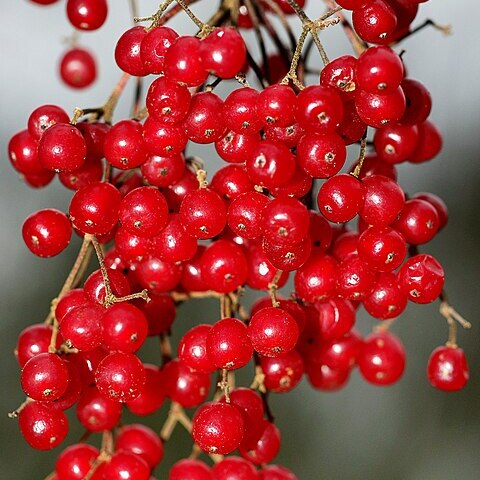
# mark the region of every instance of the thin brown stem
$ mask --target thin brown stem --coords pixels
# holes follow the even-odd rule
[[[360,149],[358,161],[356,166],[354,170],[351,174],[353,176],[358,179],[359,178],[366,154],[367,142],[367,129],[360,143]]]
[[[103,106],[103,116],[105,123],[111,124],[113,119],[113,114],[116,107],[118,103],[120,97],[123,92],[128,81],[131,75],[124,73],[115,87],[110,96]]]
[[[270,282],[268,286],[269,290],[269,292],[273,307],[278,307],[280,306],[280,302],[278,302],[277,297],[278,283],[283,273],[283,271],[279,269],[276,272],[272,282]]]

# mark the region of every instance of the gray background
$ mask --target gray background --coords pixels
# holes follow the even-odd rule
[[[479,4],[465,0],[455,2],[433,0],[422,7],[417,23],[428,16],[453,25],[454,35],[446,38],[431,28],[404,43],[409,74],[427,84],[434,99],[433,118],[443,132],[445,144],[442,154],[432,162],[418,166],[402,165],[399,170],[401,183],[408,192],[431,191],[442,196],[449,206],[451,217],[448,228],[427,247],[443,264],[447,273],[447,289],[452,302],[475,325],[469,333],[460,332],[460,344],[466,349],[471,369],[471,381],[463,392],[452,394],[440,393],[431,388],[425,379],[425,366],[431,350],[446,340],[446,325],[433,306],[410,307],[394,327],[405,343],[408,355],[408,366],[403,380],[392,388],[382,389],[365,384],[355,371],[349,385],[339,393],[329,394],[313,391],[305,381],[290,395],[273,397],[272,403],[284,441],[278,460],[293,469],[302,480],[327,479],[331,480],[358,479],[425,480],[475,479],[480,477],[479,355],[478,300],[478,276],[479,270],[478,237],[480,97],[478,86],[480,75],[478,23]],[[111,12],[106,25],[101,31],[81,36],[80,43],[93,49],[100,63],[100,79],[94,87],[82,92],[73,92],[60,85],[56,73],[57,61],[64,47],[60,41],[72,32],[65,19],[64,2],[48,8],[40,8],[24,0],[1,0],[0,11],[3,22],[0,31],[0,102],[1,107],[0,218],[1,271],[0,290],[1,322],[0,479],[42,479],[50,472],[59,449],[49,453],[32,451],[21,438],[15,421],[5,415],[22,401],[18,368],[12,353],[19,331],[29,324],[42,321],[66,274],[75,252],[74,245],[55,259],[43,260],[33,257],[23,245],[20,234],[21,224],[28,214],[40,208],[53,207],[66,210],[71,193],[55,183],[41,191],[30,190],[19,182],[6,157],[6,144],[11,135],[25,126],[29,113],[42,103],[57,103],[70,112],[76,106],[87,107],[102,104],[120,74],[111,57],[115,40],[132,21],[127,0],[110,0]],[[210,312],[196,303],[181,310],[177,324],[180,332],[193,323],[216,320],[218,306],[209,303]],[[177,431],[173,439],[179,446],[167,445],[167,456],[158,478],[166,478],[165,466],[189,450],[187,436]],[[327,51],[331,57],[349,52],[338,27],[324,34]],[[216,2],[204,0],[195,10],[205,20]],[[140,0],[140,13],[147,15],[155,10],[158,0]],[[128,114],[131,92],[127,92],[116,119]],[[359,330],[368,332],[373,322],[362,314],[358,321]],[[155,344],[150,341],[144,358],[155,361]],[[164,411],[148,421],[153,427],[159,428],[165,415]],[[320,2],[310,0],[312,17],[320,15]],[[70,444],[82,433],[73,419]],[[177,26],[186,29],[184,16]],[[207,166],[215,163],[207,157]]]

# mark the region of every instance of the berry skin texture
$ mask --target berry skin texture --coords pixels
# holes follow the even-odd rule
[[[142,61],[140,56],[141,44],[147,33],[146,32],[144,26],[135,26],[124,32],[117,42],[115,49],[115,60],[119,68],[123,71],[134,76],[144,76],[149,73]]]
[[[464,351],[460,348],[452,346],[440,346],[435,349],[430,356],[427,367],[427,374],[430,384],[436,389],[444,391],[457,391],[463,389],[469,380],[469,370]]]
[[[407,293],[408,297],[412,302],[424,304],[433,302],[440,294],[443,288],[445,275],[442,267],[439,263],[433,256],[426,254],[420,254],[409,258],[399,270],[399,282],[403,290]]]
[[[254,348],[260,355],[270,357],[276,357],[293,349],[298,339],[299,334],[297,322],[289,313],[280,308],[270,307],[266,307],[254,314],[251,318],[248,327],[248,334]]]
[[[83,427],[90,431],[97,432],[114,428],[120,419],[122,411],[122,407],[121,403],[109,399],[100,393],[96,387],[88,386],[83,392],[77,404],[76,411],[77,418]]]
[[[239,452],[243,458],[247,459],[256,465],[260,465],[264,463],[270,463],[275,458],[279,451],[281,442],[280,433],[279,429],[274,424],[264,420],[261,422],[262,432],[253,448],[247,448],[242,444],[239,449]]]
[[[93,84],[97,76],[97,69],[95,60],[92,54],[87,50],[79,48],[73,48],[65,53],[62,58],[60,63],[59,70],[61,78],[66,85],[76,89],[83,89]]]
[[[32,214],[25,220],[22,229],[22,236],[27,246],[31,252],[40,257],[51,257],[56,255],[63,251],[69,244],[72,232],[72,228],[69,220],[65,214],[55,209],[45,209]]]
[[[362,208],[364,204],[364,188],[362,183],[350,174],[339,174],[327,180],[320,188],[317,199],[320,212],[329,220],[333,222],[340,223],[347,222],[356,216]]]
[[[68,421],[63,411],[55,410],[36,402],[29,402],[20,412],[18,416],[20,430],[25,439],[31,447],[40,450],[49,450],[56,447],[63,441],[67,434],[68,430]]]
[[[389,35],[393,33],[397,25],[397,18],[392,8],[384,0],[373,0],[358,8],[355,8],[352,13],[352,21],[354,29],[361,38],[367,42],[372,43],[381,43],[388,42]]]
[[[178,345],[178,358],[191,369],[203,373],[209,374],[214,372],[217,368],[209,357],[207,350],[207,341],[208,335],[212,328],[212,326],[208,324],[200,324],[192,328],[184,334]]]
[[[146,461],[138,455],[128,452],[120,450],[115,452],[103,468],[102,473],[104,479],[115,480],[149,480],[150,476],[150,469]]]
[[[150,74],[158,74],[162,73],[164,69],[165,55],[167,51],[178,35],[173,29],[165,26],[160,26],[154,28],[147,33],[141,42],[140,49],[140,56],[143,64]]]
[[[240,410],[233,405],[227,403],[215,402],[208,402],[200,407],[196,412],[193,418],[192,425],[192,436],[194,440],[204,452],[225,455],[234,451],[240,444],[244,435],[245,429],[243,418]]]
[[[214,324],[207,335],[206,342],[206,349],[208,357],[215,367],[229,370],[238,369],[244,366],[251,360],[253,353],[253,348],[247,332],[247,328],[242,321],[234,318],[224,318]]]
[[[21,385],[26,395],[34,400],[42,401],[53,401],[59,398],[66,391],[69,381],[69,374],[66,363],[57,355],[53,353],[40,353],[28,361],[24,366],[21,373]]]
[[[278,393],[288,392],[295,388],[302,378],[305,368],[301,355],[295,350],[290,351],[275,358],[261,357],[260,364],[265,375],[264,383],[266,388],[270,391]]]
[[[28,121],[28,132],[38,141],[46,129],[57,123],[63,123],[65,124],[69,122],[69,117],[65,110],[58,106],[46,104],[36,108],[30,115]]]
[[[97,387],[101,393],[110,399],[120,402],[126,402],[135,399],[140,393],[145,384],[146,378],[145,370],[141,361],[134,355],[130,353],[126,353],[116,352],[109,355],[100,362],[95,373],[95,379]]]
[[[405,113],[406,105],[406,100],[402,88],[398,87],[394,92],[384,95],[360,91],[355,100],[357,112],[361,120],[368,125],[377,128],[382,128],[389,124],[394,124],[398,122]]]
[[[398,338],[392,334],[387,332],[377,332],[366,337],[357,360],[360,372],[365,379],[370,383],[380,386],[390,385],[399,380],[403,373],[406,360],[404,348],[402,344]]]
[[[249,462],[240,457],[231,456],[226,458],[225,458],[220,462],[214,465],[212,471],[216,480],[258,480],[258,473],[254,466]]]
[[[93,235],[106,234],[114,228],[118,221],[118,214],[121,198],[119,191],[110,183],[97,182],[87,186],[76,192],[71,201],[69,212],[71,221],[74,227],[84,233]]]
[[[86,144],[84,139],[78,128],[72,125],[64,123],[57,123],[46,130],[40,139],[38,146],[38,157],[44,168],[58,172],[72,171],[81,167],[85,161],[86,157]]]

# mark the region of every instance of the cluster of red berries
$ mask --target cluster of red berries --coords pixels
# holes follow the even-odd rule
[[[442,199],[430,193],[419,193],[407,199],[397,180],[395,163],[419,163],[433,158],[441,148],[441,135],[428,119],[432,104],[428,90],[418,81],[406,78],[401,57],[385,44],[366,48],[358,58],[348,55],[331,60],[321,72],[320,82],[301,89],[289,73],[284,81],[257,91],[244,80],[248,50],[237,28],[205,26],[198,36],[179,36],[173,29],[154,23],[150,29],[138,26],[127,30],[118,40],[114,58],[123,71],[134,76],[159,75],[151,84],[146,96],[145,123],[134,117],[111,124],[96,120],[78,122],[57,105],[44,105],[31,112],[26,129],[13,136],[8,147],[11,163],[31,187],[46,186],[57,173],[61,183],[74,192],[67,215],[55,209],[40,210],[26,219],[22,232],[27,248],[42,258],[57,255],[68,246],[73,230],[95,249],[101,266],[84,281],[82,288],[74,288],[72,279],[53,306],[51,322],[28,327],[20,335],[16,351],[27,401],[18,411],[20,428],[31,447],[47,450],[61,444],[69,428],[63,411],[75,405],[78,420],[89,432],[115,431],[115,441],[99,450],[83,443],[70,446],[61,453],[56,463],[56,480],[148,479],[163,455],[163,443],[155,432],[139,424],[118,428],[123,404],[138,417],[156,413],[168,397],[173,403],[170,415],[189,429],[197,446],[208,455],[227,455],[238,449],[239,455],[222,458],[212,469],[197,459],[180,460],[170,470],[169,479],[293,480],[297,477],[283,466],[270,465],[280,449],[280,434],[269,413],[265,392],[287,392],[296,387],[305,374],[314,388],[331,392],[344,386],[355,366],[368,383],[388,386],[401,378],[406,364],[403,345],[384,322],[364,339],[353,328],[359,306],[381,322],[398,317],[410,302],[425,304],[443,296],[444,271],[435,257],[416,251],[446,225],[448,214]],[[222,317],[212,324],[197,324],[181,338],[175,359],[167,358],[162,367],[142,363],[136,353],[149,336],[167,337],[174,321],[177,303],[194,296],[216,296],[222,303]],[[353,11],[353,24],[359,36],[370,43],[389,44],[407,31],[420,3],[412,0],[341,1],[337,4]],[[469,377],[464,352],[451,342],[433,352],[428,363],[428,377],[434,388],[451,391],[463,388]],[[96,29],[106,20],[106,4],[92,2],[67,1],[68,16],[77,28]],[[203,166],[196,157],[186,158],[185,150],[190,143],[212,144],[225,163],[207,183]],[[253,361],[257,369],[253,388],[229,388],[229,374]],[[221,80],[237,77],[241,85],[222,100],[206,82],[211,74]],[[245,314],[239,294],[244,287],[269,292]],[[359,161],[349,173],[341,173],[347,157],[347,146],[361,143]],[[220,371],[219,395],[206,404],[213,372]],[[289,299],[282,298],[275,292],[286,284],[293,271],[294,292]],[[372,143],[375,151],[365,156],[368,127],[376,129]],[[292,2],[282,0],[275,3],[288,14],[294,12]],[[313,182],[324,179],[316,197],[318,211],[314,209]],[[241,7],[239,16],[248,28],[248,9]],[[182,409],[198,407],[191,422]]]

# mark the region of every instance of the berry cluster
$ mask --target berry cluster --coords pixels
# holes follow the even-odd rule
[[[73,194],[67,214],[51,208],[35,212],[24,221],[22,236],[31,252],[43,258],[57,255],[69,245],[73,230],[84,239],[78,257],[45,322],[21,331],[16,349],[26,401],[16,410],[21,432],[32,448],[51,449],[63,442],[69,427],[64,411],[75,406],[78,420],[88,432],[103,432],[102,450],[81,442],[60,452],[52,479],[63,480],[147,480],[163,456],[163,447],[177,423],[187,428],[194,440],[193,458],[181,460],[170,469],[169,480],[293,480],[298,477],[281,465],[270,465],[280,449],[281,438],[268,405],[268,392],[284,393],[293,390],[305,375],[316,390],[331,391],[344,387],[355,367],[369,384],[393,385],[403,375],[406,360],[403,344],[388,328],[410,302],[424,304],[441,299],[441,312],[451,326],[448,343],[432,352],[427,369],[429,382],[437,389],[449,391],[463,389],[469,377],[464,351],[456,345],[456,322],[470,326],[446,301],[443,266],[432,256],[417,249],[434,238],[447,222],[448,214],[442,199],[428,192],[407,196],[397,181],[396,164],[430,161],[441,150],[441,135],[429,118],[432,102],[426,86],[406,76],[403,61],[391,46],[408,33],[420,2],[412,0],[338,0],[338,6],[352,10],[353,29],[337,7],[313,22],[302,9],[304,2],[273,0],[221,8],[210,25],[200,21],[183,1],[165,0],[149,27],[135,26],[118,38],[114,59],[125,74],[105,105],[99,109],[76,109],[72,118],[58,105],[43,105],[31,112],[26,129],[13,136],[8,147],[11,163],[31,187],[44,187],[56,176]],[[248,50],[239,28],[270,31],[269,17],[297,13],[304,28],[285,70],[276,69],[264,54],[262,68]],[[221,315],[212,322],[195,325],[180,340],[175,358],[168,341],[178,305],[192,298],[218,297]],[[142,111],[112,124],[113,110],[129,76],[153,76]],[[67,1],[68,18],[77,29],[93,30],[101,26],[107,15],[106,1]],[[359,56],[345,55],[329,61],[316,31],[341,21]],[[123,405],[135,415],[146,416],[157,412],[168,397],[172,404],[160,436],[140,423],[119,427]],[[303,48],[308,34],[316,42],[325,65],[314,82],[305,87]],[[212,144],[225,164],[208,181],[204,162],[185,152],[194,144]],[[162,23],[179,11],[185,11],[200,29],[197,36],[182,36]],[[162,366],[143,363],[137,354],[148,337],[160,337]],[[365,339],[355,329],[356,311],[362,306],[378,323]],[[251,387],[232,387],[234,371],[253,363],[255,375]],[[241,294],[245,288],[266,292],[247,313]],[[225,99],[213,92],[217,84],[231,78],[232,89]],[[93,250],[101,267],[83,280]],[[291,277],[295,289],[287,299],[276,293]],[[344,174],[348,148],[358,154],[358,161]],[[218,372],[217,388],[212,400],[208,401],[213,373]],[[261,86],[251,86],[245,75],[251,68]],[[216,463],[212,468],[196,458],[203,452]],[[187,408],[197,408],[191,420]]]

